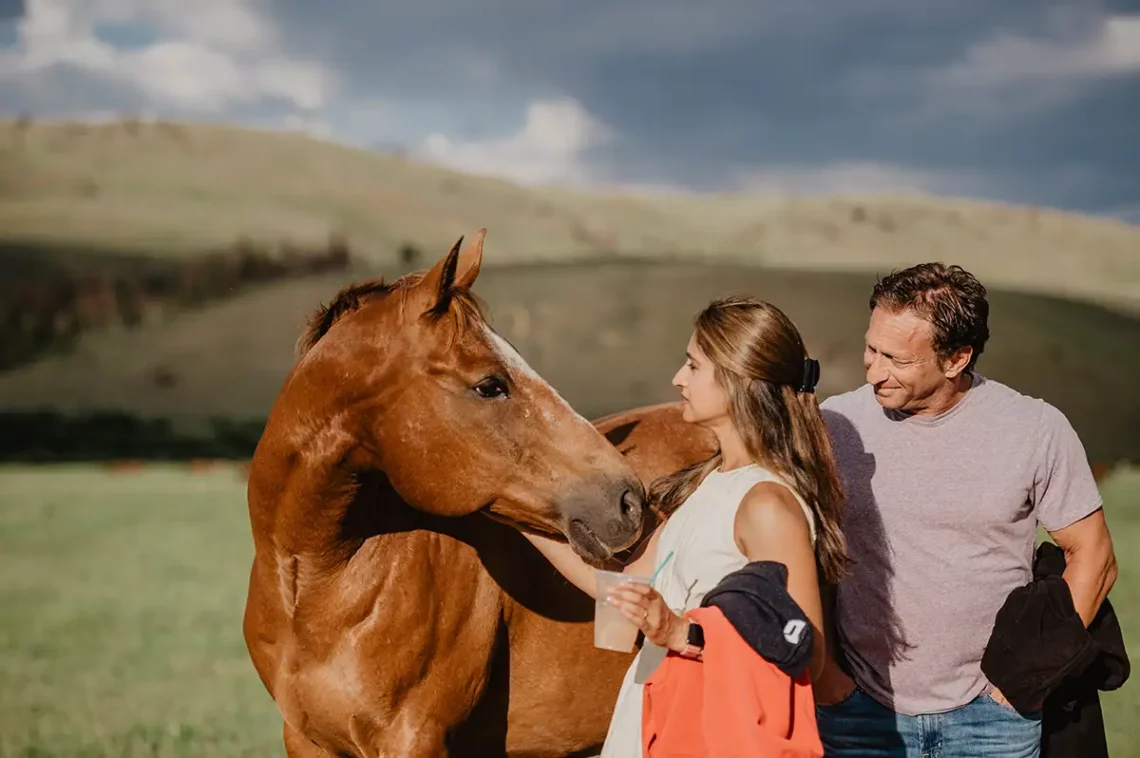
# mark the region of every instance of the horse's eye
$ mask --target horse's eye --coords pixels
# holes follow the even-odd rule
[[[484,379],[475,385],[474,389],[481,397],[488,398],[492,398],[501,396],[505,396],[509,393],[505,382],[497,377],[492,376]]]

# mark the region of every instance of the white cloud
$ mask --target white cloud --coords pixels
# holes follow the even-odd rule
[[[322,119],[294,114],[289,114],[284,120],[282,124],[278,127],[284,131],[297,132],[325,141],[335,141],[335,135],[331,126]]]
[[[496,139],[467,141],[456,141],[437,131],[424,139],[418,152],[423,159],[466,172],[496,176],[527,184],[587,184],[593,179],[584,162],[590,150],[612,139],[613,131],[595,119],[576,101],[570,98],[533,101],[527,108],[524,124],[516,134]]]
[[[333,75],[319,64],[290,58],[280,50],[276,30],[258,10],[255,0],[199,0],[192,4],[171,0],[28,0],[25,15],[18,23],[16,48],[0,61],[0,76],[17,77],[34,87],[36,75],[60,65],[70,66],[97,77],[138,88],[155,105],[219,114],[229,106],[277,97],[303,112],[318,109],[326,103],[335,84]],[[119,48],[99,36],[101,28],[131,23],[154,33],[155,40],[137,47]]]
[[[265,16],[260,14],[250,5],[239,0],[195,0],[192,13],[187,11],[188,4],[183,0],[164,0],[160,2],[146,2],[146,7],[154,16],[157,23],[174,34],[227,50],[257,52],[266,50],[277,43],[277,33],[267,22]]]
[[[1140,15],[1117,15],[1103,18],[1095,34],[1075,40],[1032,39],[1027,37],[1004,35],[983,42],[969,49],[963,58],[937,74],[936,78],[941,85],[956,88],[1008,88],[1033,82],[1072,81],[1091,77],[1140,72]]]
[[[1140,14],[1097,17],[1088,34],[1073,35],[1073,23],[1056,22],[1057,34],[1048,38],[1006,34],[986,39],[971,46],[953,63],[908,74],[891,73],[855,81],[855,91],[870,95],[901,83],[920,92],[914,108],[899,121],[920,129],[944,126],[948,119],[966,119],[969,123],[994,125],[1015,123],[1038,118],[1043,111],[1065,107],[1087,90],[1088,82],[1115,76],[1140,75]]]
[[[955,194],[975,183],[970,177],[952,173],[924,171],[891,164],[867,161],[848,161],[815,166],[767,166],[739,173],[730,184],[732,189],[753,192],[764,192],[809,195],[827,194],[913,192],[932,194]]]

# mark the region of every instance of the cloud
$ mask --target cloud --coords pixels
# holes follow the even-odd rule
[[[305,115],[289,114],[284,119],[279,128],[285,131],[302,133],[313,138],[325,141],[336,141],[336,134],[330,125],[322,119]],[[266,128],[273,128],[273,125],[267,125]]]
[[[1005,33],[980,39],[967,47],[960,56],[945,65],[927,70],[918,80],[925,85],[921,106],[914,111],[918,119],[927,123],[949,116],[965,115],[1001,123],[1037,118],[1046,110],[1057,110],[1088,95],[1092,86],[1140,75],[1140,15],[1104,15],[1077,23],[1059,13],[1060,21],[1036,35]]]
[[[615,137],[612,130],[594,118],[575,100],[563,97],[536,101],[527,106],[523,125],[517,132],[505,137],[484,140],[454,141],[440,132],[433,132],[424,139],[417,154],[423,159],[465,172],[495,176],[527,184],[544,184],[548,183],[579,184],[589,183],[592,177],[586,161],[591,150]]]
[[[420,0],[414,3],[363,3],[346,0],[29,0],[19,25],[0,20],[0,112],[46,118],[108,112],[235,122],[263,128],[298,129],[340,142],[400,152],[457,168],[533,184],[562,183],[669,191],[719,191],[729,187],[791,192],[912,191],[974,196],[1087,210],[1135,208],[1140,199],[1140,146],[1133,132],[1140,117],[1137,21],[1135,0],[1002,0],[824,0],[802,4],[721,0],[497,1],[488,5],[449,0]]]
[[[170,108],[199,113],[223,113],[227,107],[271,99],[279,100],[298,110],[311,111],[325,105],[334,86],[334,76],[318,63],[293,59],[282,53],[276,42],[276,31],[251,0],[200,0],[192,5],[168,0],[93,0],[28,0],[25,14],[17,23],[17,45],[3,56],[0,77],[17,78],[26,90],[40,87],[47,76],[60,69],[137,90],[153,109]],[[105,37],[126,31],[147,39],[141,45],[115,45]]]
[[[817,166],[789,166],[772,165],[739,173],[729,184],[731,189],[746,191],[797,194],[900,193],[957,194],[978,183],[974,178],[950,172],[929,171],[870,161],[845,161]]]
[[[1008,34],[985,40],[967,50],[963,58],[953,63],[938,75],[943,85],[962,89],[981,88],[989,89],[1017,87],[1032,83],[1057,82],[1068,84],[1086,78],[1140,72],[1140,15],[1114,15],[1104,17],[1092,33],[1073,39],[1038,39]]]

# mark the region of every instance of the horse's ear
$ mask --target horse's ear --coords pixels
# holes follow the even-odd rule
[[[439,313],[446,312],[450,303],[452,288],[456,273],[460,248],[463,241],[462,235],[446,256],[435,265],[425,276],[420,285],[428,299],[429,304],[425,311]]]
[[[486,235],[486,228],[481,228],[476,233],[472,241],[460,253],[455,280],[453,287],[460,289],[469,289],[474,283],[479,273],[482,259],[484,239]]]
[[[446,256],[435,265],[424,277],[419,286],[424,292],[430,303],[425,312],[441,313],[446,312],[450,304],[452,293],[457,289],[468,289],[477,278],[481,262],[483,241],[486,230],[481,228],[467,247],[462,247],[463,239],[462,235]]]

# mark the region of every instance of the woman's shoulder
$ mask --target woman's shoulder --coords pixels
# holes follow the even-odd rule
[[[812,530],[805,509],[791,489],[779,481],[765,480],[753,484],[744,495],[737,510],[735,523],[737,536],[744,541],[762,538],[765,542],[801,538],[812,539]]]

